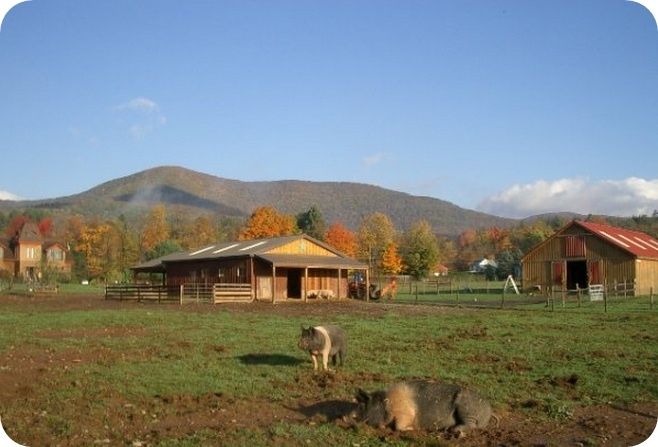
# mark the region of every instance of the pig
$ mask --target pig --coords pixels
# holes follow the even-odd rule
[[[397,382],[386,390],[369,393],[359,389],[356,396],[357,406],[351,415],[353,420],[366,423],[372,426],[380,428],[388,427],[396,431],[425,430],[443,430],[447,429],[456,433],[459,438],[469,429],[486,427],[491,417],[498,419],[492,412],[490,404],[476,393],[457,385],[425,380]]]
[[[332,325],[310,327],[307,329],[302,326],[301,331],[301,336],[297,345],[303,350],[309,352],[313,361],[314,370],[318,370],[318,357],[322,355],[322,365],[325,371],[328,370],[328,360],[330,355],[332,358],[332,364],[336,366],[336,359],[338,356],[342,367],[347,353],[347,338],[345,333],[340,327]]]

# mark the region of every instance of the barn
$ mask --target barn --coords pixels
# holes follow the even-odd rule
[[[644,233],[602,224],[574,220],[528,252],[521,260],[523,285],[526,289],[537,288],[546,291],[551,287],[557,287],[561,289],[574,290],[578,287],[583,289],[593,285],[604,285],[608,290],[621,284],[635,295],[647,295],[658,290],[658,241]]]
[[[217,243],[186,252],[172,254],[132,267],[136,279],[146,274],[159,273],[162,277],[163,285],[170,287],[190,287],[200,286],[217,288],[226,285],[231,290],[241,289],[243,295],[247,294],[250,299],[271,301],[316,298],[344,298],[348,296],[348,276],[351,271],[361,271],[367,276],[368,266],[341,253],[332,247],[305,234],[289,236]]]

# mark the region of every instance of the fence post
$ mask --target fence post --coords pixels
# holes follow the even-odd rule
[[[505,301],[505,288],[504,286],[502,292],[501,309],[503,309]]]
[[[416,284],[415,287],[415,302],[417,305],[418,301],[418,284]]]
[[[183,297],[184,289],[183,291],[184,286],[182,283],[179,287],[179,300],[181,307],[183,303]]]
[[[627,298],[627,280],[628,279],[624,278],[624,287],[623,285],[624,293],[624,300],[628,299]]]
[[[554,286],[551,286],[551,312],[555,312],[555,293]]]
[[[608,292],[607,294],[607,289],[604,284],[603,296],[604,302],[604,312],[607,313],[607,298]]]
[[[576,283],[577,299],[577,303],[579,309],[581,306],[581,290],[579,287],[578,283]]]
[[[456,302],[457,306],[459,306],[460,292],[460,286],[459,282],[457,282],[456,293]]]
[[[137,298],[138,304],[141,300],[141,289],[138,285],[137,290]]]
[[[653,287],[651,287],[650,290],[650,309],[653,309],[654,303]]]

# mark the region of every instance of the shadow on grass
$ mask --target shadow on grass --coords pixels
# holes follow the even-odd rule
[[[250,365],[259,365],[282,366],[296,366],[304,362],[302,359],[284,354],[247,354],[237,357],[243,364]]]
[[[296,408],[290,406],[289,409],[299,412],[308,418],[322,417],[326,419],[327,422],[332,422],[341,420],[345,417],[349,416],[352,411],[356,409],[357,405],[356,403],[342,400],[329,400],[316,403],[308,406],[300,405]]]

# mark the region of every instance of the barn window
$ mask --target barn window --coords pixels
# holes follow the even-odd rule
[[[565,253],[566,257],[585,257],[586,255],[585,236],[567,236],[565,240],[566,248]]]

